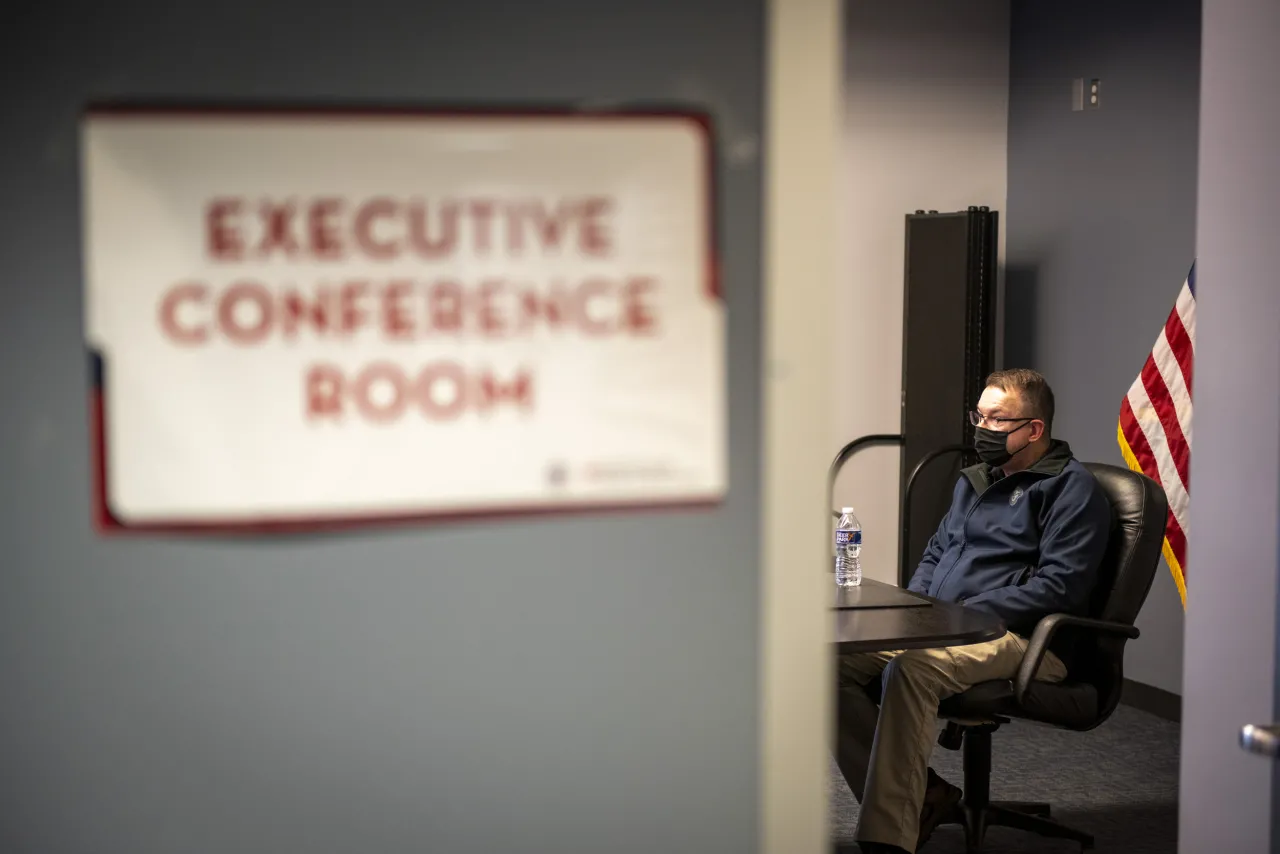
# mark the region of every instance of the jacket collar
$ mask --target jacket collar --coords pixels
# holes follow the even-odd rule
[[[1034,464],[1024,471],[1049,477],[1060,475],[1073,457],[1069,444],[1057,439],[1051,441],[1048,451]],[[962,474],[970,481],[976,491],[981,494],[993,483],[1002,478],[996,470],[984,463],[979,463],[962,470]]]

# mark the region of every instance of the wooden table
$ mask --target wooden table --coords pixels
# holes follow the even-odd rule
[[[958,646],[989,641],[1004,636],[1006,627],[999,618],[977,610],[921,596],[930,604],[913,607],[885,607],[835,610],[833,605],[834,642],[837,653],[870,652],[888,650]],[[861,584],[888,588],[894,586],[865,578]]]

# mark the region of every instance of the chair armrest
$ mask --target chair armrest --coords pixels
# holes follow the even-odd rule
[[[1016,700],[1021,706],[1032,683],[1052,639],[1059,629],[1064,626],[1087,629],[1097,632],[1123,636],[1128,639],[1137,639],[1140,633],[1136,626],[1061,613],[1055,613],[1041,619],[1032,634],[1017,674],[1014,689]]]

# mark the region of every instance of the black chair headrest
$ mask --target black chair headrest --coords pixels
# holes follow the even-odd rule
[[[1167,522],[1168,504],[1164,491],[1156,482],[1142,474],[1114,465],[1099,463],[1085,463],[1106,494],[1112,509],[1113,526],[1107,552],[1100,571],[1091,609],[1091,616],[1133,625],[1148,594],[1157,570]]]

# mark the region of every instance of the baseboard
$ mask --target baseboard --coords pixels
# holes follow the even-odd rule
[[[1168,720],[1176,722],[1181,722],[1181,695],[1125,678],[1123,682],[1121,702],[1130,706]]]

